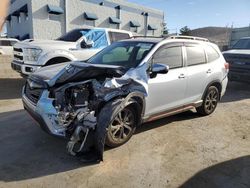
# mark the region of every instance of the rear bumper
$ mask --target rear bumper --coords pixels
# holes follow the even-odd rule
[[[233,81],[246,82],[250,83],[250,71],[245,71],[239,72],[231,71],[231,69],[228,76],[230,81]]]
[[[42,67],[40,66],[34,65],[24,64],[17,61],[13,60],[11,64],[12,69],[19,73],[23,74],[24,75],[28,75],[34,72],[38,69]]]

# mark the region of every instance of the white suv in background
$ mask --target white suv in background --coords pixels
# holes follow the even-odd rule
[[[18,41],[17,39],[7,38],[0,38],[0,55],[8,55],[12,56],[13,54],[13,49],[14,43],[15,45]]]
[[[132,37],[132,33],[128,31],[118,30],[114,29],[100,28],[84,28],[80,29],[76,29],[69,32],[59,38],[55,40],[35,40],[29,39],[22,42],[18,43],[14,46],[14,60],[12,63],[12,69],[18,72],[23,76],[26,76],[34,72],[41,67],[60,63],[65,62],[79,60],[86,60],[98,52],[112,43],[119,40],[128,39]]]

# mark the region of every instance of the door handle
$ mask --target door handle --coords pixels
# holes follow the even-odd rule
[[[209,74],[213,72],[211,71],[213,70],[209,69],[207,70],[207,74]]]
[[[181,74],[177,77],[180,79],[186,78],[185,77],[185,75],[183,74]]]

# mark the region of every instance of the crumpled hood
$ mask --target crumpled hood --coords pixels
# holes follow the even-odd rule
[[[34,73],[30,76],[34,78],[34,77],[39,78],[42,80],[47,81],[45,80],[49,80],[51,79],[55,76],[67,66],[71,63],[69,62],[65,62],[67,63],[62,63],[49,66],[43,67],[39,69]]]
[[[88,79],[99,78],[107,78],[120,77],[125,74],[125,69],[122,67],[110,65],[92,64],[76,61],[74,62],[70,62],[58,64],[41,68],[34,73],[30,75],[29,80],[34,80],[41,82],[46,82],[49,87],[53,87],[55,85],[59,85],[64,84],[70,82],[74,82],[83,81]]]

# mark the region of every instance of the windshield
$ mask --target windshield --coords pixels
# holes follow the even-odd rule
[[[75,42],[80,39],[83,35],[82,36],[82,32],[86,32],[90,30],[88,29],[76,29],[74,30],[73,30],[60,37],[57,39],[55,40],[58,40],[68,42]]]
[[[127,68],[127,69],[132,68],[138,66],[140,62],[141,62],[154,46],[155,44],[156,43],[147,42],[143,42],[128,41],[124,42],[118,42],[114,43],[103,50],[88,60],[88,63],[97,64],[113,65],[120,66]]]
[[[106,35],[106,33],[104,29],[77,29],[71,31],[57,39],[57,40],[69,42],[74,42],[78,41],[81,37],[85,36],[86,38],[86,40],[93,41],[93,46],[91,47],[96,49],[100,48],[103,48],[107,46],[108,46],[108,41]],[[82,41],[83,43],[86,41]],[[82,46],[84,46],[83,44]]]
[[[234,49],[250,49],[250,39],[241,39],[231,48]]]

